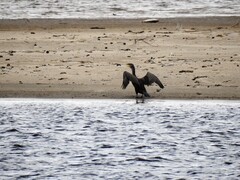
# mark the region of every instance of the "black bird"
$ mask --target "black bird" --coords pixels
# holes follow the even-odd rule
[[[148,85],[148,86],[154,83],[158,84],[160,88],[162,88],[163,90],[164,87],[160,80],[153,74],[149,72],[143,77],[138,79],[135,73],[135,67],[132,63],[128,63],[130,64],[126,64],[131,68],[132,72],[132,74],[126,71],[124,71],[123,76],[122,89],[126,89],[129,83],[130,80],[135,88],[136,98],[138,98],[138,93],[143,95],[141,96],[143,99],[144,95],[146,97],[150,97],[150,95],[148,94],[144,85]]]

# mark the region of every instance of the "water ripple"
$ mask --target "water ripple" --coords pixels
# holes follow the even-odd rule
[[[0,99],[0,179],[130,179],[221,179],[240,179],[239,161],[240,153],[239,147],[240,143],[240,101],[234,101],[148,101],[144,104],[135,104],[134,100],[66,100]]]
[[[0,5],[0,17],[3,19],[34,18],[88,18],[92,19],[103,18],[142,18],[151,17],[155,18],[164,17],[195,16],[240,16],[239,0],[203,0],[174,0],[170,1],[166,0],[130,0],[117,0],[111,1],[107,0],[67,0],[63,1],[41,0],[1,0]]]

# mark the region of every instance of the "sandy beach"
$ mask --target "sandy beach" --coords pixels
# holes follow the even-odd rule
[[[107,19],[95,20],[73,19],[44,19],[0,20],[0,97],[30,97],[53,98],[135,98],[135,93],[131,83],[125,91],[121,89],[123,71],[131,71],[125,64],[130,63],[135,64],[137,76],[142,78],[148,71],[159,77],[165,87],[162,91],[155,85],[147,87],[148,92],[153,98],[164,99],[240,99],[240,17],[210,17],[208,18],[183,18],[161,19],[154,23],[144,23],[142,19]]]

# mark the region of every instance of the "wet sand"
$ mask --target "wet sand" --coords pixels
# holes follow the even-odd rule
[[[57,20],[45,19],[23,20],[0,20],[0,97],[32,97],[55,98],[131,98],[136,96],[131,83],[125,91],[121,89],[123,71],[130,71],[125,63],[134,63],[139,77],[144,76],[148,71],[158,76],[166,87],[161,91],[156,85],[147,87],[149,94],[154,98],[164,99],[168,98],[185,99],[240,99],[240,17],[213,17],[211,18],[187,18],[161,19],[156,23],[143,23],[141,19],[120,20],[109,19],[95,20],[63,19]]]

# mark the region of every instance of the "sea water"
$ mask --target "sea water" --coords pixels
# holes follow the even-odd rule
[[[88,18],[92,19],[105,18],[143,18],[147,17],[156,18],[176,17],[197,16],[240,16],[240,1],[238,0],[164,0],[91,0],[0,0],[0,19],[8,19],[31,18]]]
[[[0,99],[0,179],[105,179],[214,179],[240,179],[240,101],[180,100],[147,100],[143,103],[138,103],[133,99],[119,100],[47,99]]]

